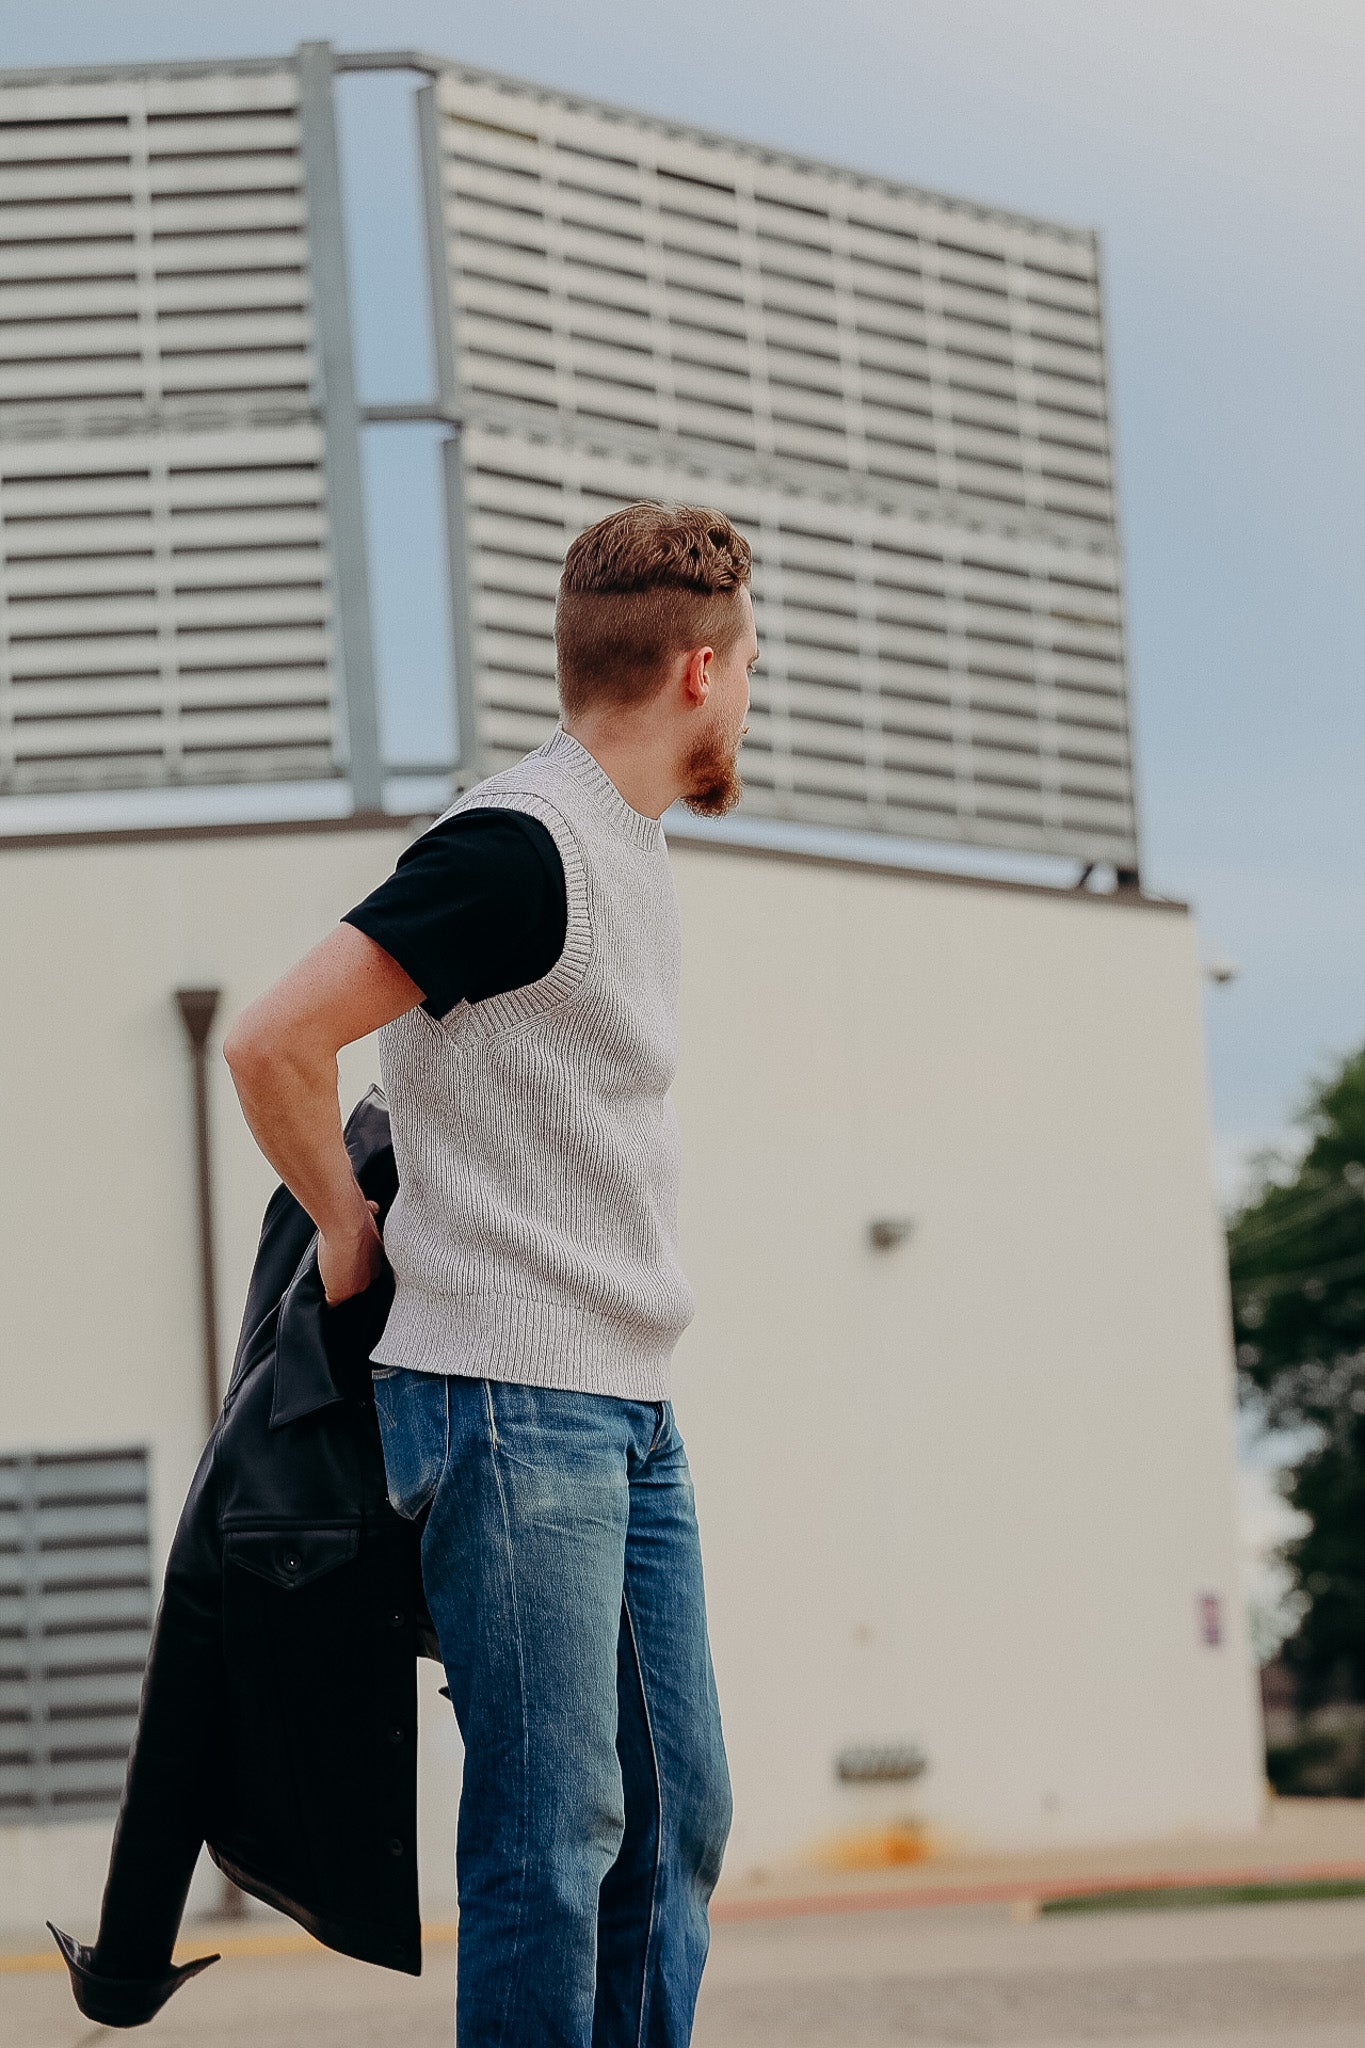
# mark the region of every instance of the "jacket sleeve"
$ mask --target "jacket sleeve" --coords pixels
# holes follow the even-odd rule
[[[223,1703],[226,1694],[222,1649],[220,1540],[212,1500],[218,1432],[213,1433],[196,1474],[172,1547],[142,1688],[137,1728],[114,1838],[93,1962],[100,1974],[118,1978],[155,1978],[167,1972],[200,1848],[211,1831],[212,1788],[222,1783]]]

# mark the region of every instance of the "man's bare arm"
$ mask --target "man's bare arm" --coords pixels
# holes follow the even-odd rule
[[[363,1291],[380,1269],[383,1249],[373,1210],[356,1181],[344,1144],[338,1092],[337,1055],[341,1047],[371,1033],[422,1001],[423,992],[380,946],[349,924],[341,924],[236,1020],[222,1047],[246,1120],[262,1152],[316,1224],[320,1234],[319,1265],[329,1303]]]

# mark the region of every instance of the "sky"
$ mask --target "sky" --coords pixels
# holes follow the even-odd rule
[[[1206,953],[1236,962],[1238,979],[1208,994],[1209,1064],[1221,1190],[1232,1196],[1258,1149],[1282,1141],[1309,1079],[1365,1039],[1365,835],[1361,798],[1365,766],[1365,207],[1365,9],[1358,0],[842,0],[691,0],[685,9],[644,9],[634,0],[522,0],[466,12],[417,0],[238,0],[230,10],[193,0],[0,0],[0,42],[6,66],[272,53],[316,37],[350,48],[417,47],[1021,211],[1098,227],[1102,237],[1147,886],[1194,901]],[[385,164],[351,183],[364,234],[356,281],[371,307],[415,274],[416,247],[382,218],[405,172]],[[378,572],[380,623],[392,651],[412,617],[394,572],[434,583],[440,565],[402,530],[406,458],[390,453],[372,480],[391,546]],[[416,395],[427,366],[386,349],[384,322],[360,321],[367,396]],[[414,646],[409,724],[432,708]],[[382,112],[374,99],[352,117],[353,155]]]

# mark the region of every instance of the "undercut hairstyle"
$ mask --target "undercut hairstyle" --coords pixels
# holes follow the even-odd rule
[[[727,653],[745,625],[740,593],[749,583],[753,561],[749,543],[722,513],[707,508],[638,502],[612,513],[579,535],[570,546],[558,590],[555,618],[558,688],[563,711],[569,718],[600,702],[625,707],[645,702],[663,686],[671,659],[705,645]]]

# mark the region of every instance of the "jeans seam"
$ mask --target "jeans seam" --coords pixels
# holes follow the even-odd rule
[[[652,1959],[656,1943],[658,1920],[658,1888],[664,1837],[664,1806],[662,1781],[642,1658],[628,1594],[624,1589],[622,1604],[640,1691],[645,1730],[648,1742],[656,1795],[656,1841],[649,1893],[649,1913],[641,1975],[640,2004],[637,2025],[636,2048],[643,2048],[650,1996]]]
[[[523,1944],[525,1916],[525,1895],[530,1827],[529,1815],[530,1795],[529,1741],[524,1649],[519,1604],[517,1600],[510,1515],[498,1457],[499,1448],[491,1382],[484,1380],[485,1409],[490,1435],[490,1461],[497,1492],[502,1526],[516,1654],[521,1722],[522,1784],[517,1863],[517,1920],[511,1959],[503,1992],[498,2028],[499,2040],[506,2040],[508,2016]]]

